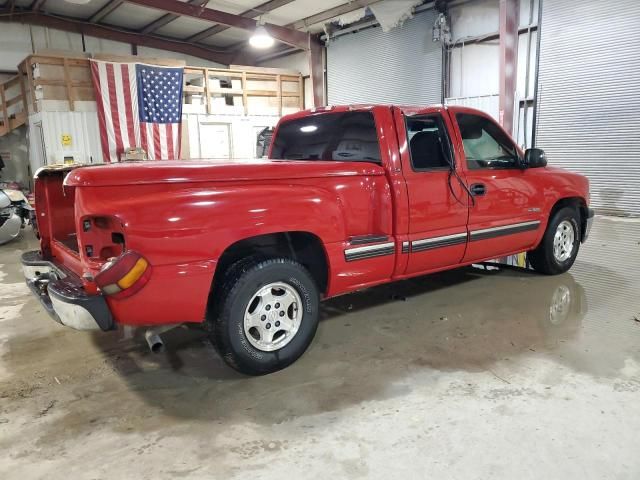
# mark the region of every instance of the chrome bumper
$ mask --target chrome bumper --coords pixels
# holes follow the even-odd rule
[[[43,259],[37,251],[23,253],[21,258],[26,282],[33,294],[38,298],[45,309],[54,320],[63,325],[79,330],[100,330],[107,331],[115,328],[115,323],[103,295],[88,295],[85,291],[79,278],[73,274],[62,270],[53,263]]]

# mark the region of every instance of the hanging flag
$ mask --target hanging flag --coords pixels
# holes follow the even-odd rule
[[[163,67],[137,63],[119,63],[91,60],[91,69],[97,105],[103,157],[105,162],[118,162],[123,152],[130,148],[139,147],[146,151],[150,160],[169,159],[178,159],[180,155],[182,107],[183,68]]]

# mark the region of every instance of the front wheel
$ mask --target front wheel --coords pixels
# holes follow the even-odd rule
[[[226,363],[240,372],[251,375],[262,375],[282,369],[294,362],[305,352],[314,337],[318,323],[319,295],[313,278],[301,264],[286,258],[242,260],[227,271],[217,299],[218,305],[216,318],[211,319],[214,325],[213,340]]]
[[[576,209],[569,207],[565,207],[557,211],[550,220],[540,245],[534,250],[528,252],[528,259],[530,263],[537,272],[552,275],[563,273],[569,270],[573,264],[579,251],[580,241],[579,215]]]

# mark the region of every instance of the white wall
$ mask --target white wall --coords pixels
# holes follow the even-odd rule
[[[308,53],[300,51],[292,54],[265,61],[260,63],[259,66],[266,67],[279,68],[293,70],[300,72],[304,76],[308,76],[310,72]]]
[[[499,42],[496,40],[467,45],[452,49],[450,63],[450,97],[460,97],[499,94]],[[456,42],[468,38],[496,34],[499,29],[499,0],[476,0],[456,7],[452,7],[450,11],[452,41]],[[517,95],[524,98],[525,90],[525,77],[527,33],[519,35],[518,62]],[[533,87],[535,76],[535,61],[536,33],[533,31],[531,44],[529,96],[533,96]],[[520,28],[529,25],[531,0],[520,0]],[[532,23],[537,23],[538,0],[533,0]]]
[[[188,142],[190,159],[196,159],[214,155],[220,159],[228,158],[243,159],[250,159],[255,158],[255,152],[257,133],[265,127],[274,127],[278,120],[279,116],[258,116],[228,115],[183,114],[183,122],[187,124],[188,138],[183,138],[183,142]]]
[[[299,72],[305,77],[304,82],[304,91],[305,95],[304,104],[305,108],[309,108],[313,107],[313,91],[310,76],[310,70],[308,54],[305,52],[300,51],[292,54],[266,61],[260,62],[259,66],[264,67],[279,68],[293,70]]]

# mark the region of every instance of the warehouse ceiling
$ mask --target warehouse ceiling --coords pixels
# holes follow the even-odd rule
[[[0,20],[22,22],[76,32],[98,37],[181,52],[223,63],[237,63],[238,59],[255,61],[278,52],[294,49],[305,50],[315,35],[322,32],[326,24],[338,21],[346,15],[357,18],[359,10],[364,16],[367,6],[381,2],[378,0],[145,0],[0,0]],[[269,50],[257,52],[246,45],[256,26],[258,22],[264,25],[277,42]]]

